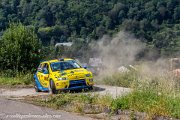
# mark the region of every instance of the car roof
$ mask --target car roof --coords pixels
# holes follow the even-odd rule
[[[42,63],[40,64],[49,62],[50,63],[63,61],[74,60],[70,58],[60,58],[62,59],[57,59],[49,60],[41,62]]]

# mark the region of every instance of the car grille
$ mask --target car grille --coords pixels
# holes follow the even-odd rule
[[[70,83],[69,88],[72,87],[82,86],[86,86],[86,83],[84,79],[80,79],[82,80],[71,80]]]

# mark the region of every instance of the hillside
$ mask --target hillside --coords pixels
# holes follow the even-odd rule
[[[0,30],[2,35],[4,31],[8,26],[9,22],[20,22],[29,27],[34,26],[37,34],[43,44],[47,46],[51,41],[57,42],[78,41],[80,37],[83,41],[82,44],[88,42],[87,40],[96,40],[100,38],[105,34],[109,34],[112,35],[118,31],[123,30],[131,32],[139,39],[147,44],[147,48],[153,49],[157,49],[159,52],[159,54],[166,55],[179,55],[180,45],[180,0],[136,0],[136,2],[133,0],[0,0]]]

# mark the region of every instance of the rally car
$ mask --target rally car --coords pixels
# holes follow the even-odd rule
[[[35,87],[36,92],[43,91],[48,91],[52,93],[53,94],[57,93],[59,91],[67,90],[86,89],[92,89],[94,84],[93,79],[93,74],[85,68],[82,67],[77,61],[73,59],[65,58],[66,59],[62,59],[58,60],[58,59],[41,62],[34,76],[35,83],[34,87]]]

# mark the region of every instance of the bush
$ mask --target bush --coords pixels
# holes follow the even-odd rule
[[[34,31],[34,28],[24,26],[20,23],[16,24],[17,23],[11,23],[8,29],[5,31],[4,32],[0,41],[0,63],[1,63],[0,70],[6,70],[10,69],[14,71],[15,72],[17,71],[30,70],[38,64],[40,59],[40,54],[39,56],[38,51],[40,48],[40,43],[37,36]]]

